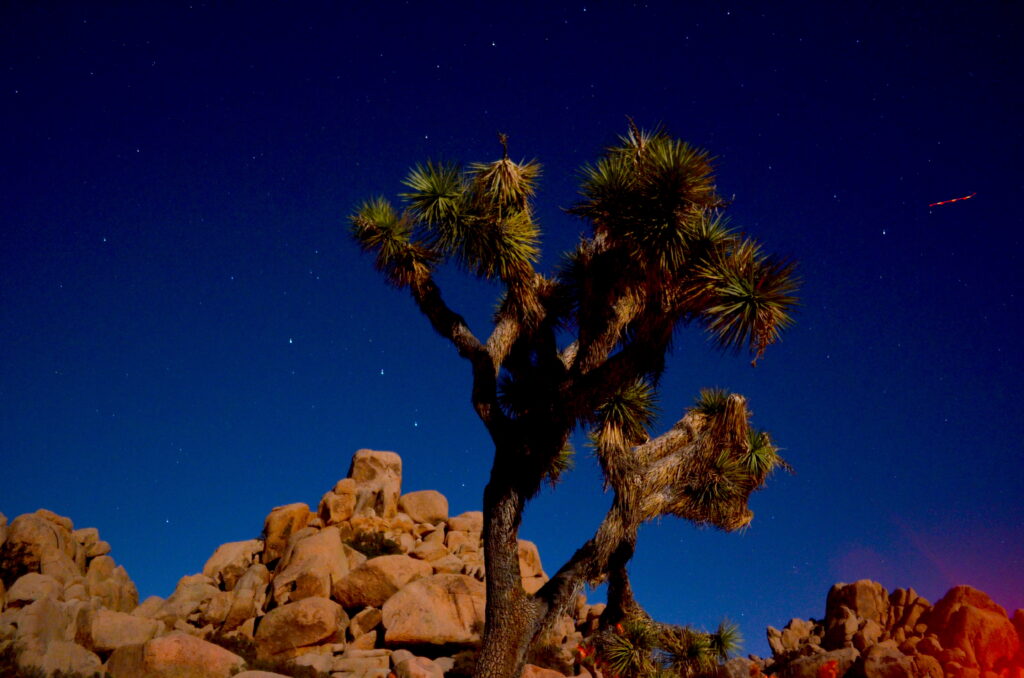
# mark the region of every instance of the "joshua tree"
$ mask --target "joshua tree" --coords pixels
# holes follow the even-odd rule
[[[552,277],[535,270],[541,236],[531,205],[541,167],[534,161],[517,163],[508,158],[507,139],[501,135],[502,159],[468,166],[428,162],[414,168],[406,178],[401,211],[383,197],[366,201],[351,218],[352,234],[390,284],[408,291],[434,328],[468,362],[472,377],[472,405],[494,443],[493,465],[483,499],[487,611],[477,677],[518,678],[532,642],[567,608],[585,584],[609,580],[609,603],[603,624],[644,615],[632,595],[626,570],[641,523],[669,514],[725,530],[741,529],[752,519],[746,500],[782,462],[768,434],[753,429],[743,396],[706,390],[669,431],[650,437],[657,388],[676,328],[692,324],[704,327],[724,350],[749,350],[756,361],[790,322],[796,287],[792,264],[765,254],[755,241],[729,227],[721,212],[727,206],[715,191],[710,156],[661,131],[645,132],[631,124],[627,134],[582,173],[581,199],[569,211],[591,227]],[[613,500],[597,532],[532,596],[521,586],[517,538],[524,507],[546,481],[555,482],[569,467],[571,433],[586,429]],[[489,336],[482,341],[444,300],[432,272],[447,259],[478,277],[499,280],[504,289]]]

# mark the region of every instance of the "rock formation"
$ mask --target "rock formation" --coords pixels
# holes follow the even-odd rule
[[[46,672],[105,672],[113,678],[145,676],[230,676],[246,667],[246,659],[224,647],[246,654],[250,664],[302,667],[338,678],[440,678],[479,643],[484,611],[482,514],[478,511],[449,516],[448,500],[438,491],[424,490],[402,494],[401,458],[393,452],[358,450],[347,475],[323,496],[315,510],[303,502],[276,507],[267,514],[260,539],[224,543],[215,550],[199,573],[183,577],[167,599],[153,596],[141,602],[128,574],[109,557],[110,547],[93,528],[75,530],[70,520],[43,509],[8,522],[0,513],[0,650],[13,649],[22,668],[37,667]],[[583,635],[577,630],[595,619],[584,600],[559,626],[555,651],[570,654]],[[524,585],[534,591],[547,580],[536,545],[524,540],[519,546]],[[258,678],[282,674],[248,671],[237,675]]]
[[[820,678],[824,676],[860,678],[1024,678],[1024,650],[1020,641],[1024,627],[1024,611],[1017,609],[1012,618],[983,592],[968,586],[958,586],[951,589],[934,606],[911,588],[897,589],[890,594],[877,581],[861,580],[850,584],[838,583],[828,592],[823,621],[793,619],[781,630],[771,627],[766,632],[773,655],[771,659],[732,660],[737,670],[745,661],[762,672],[785,678]]]
[[[401,458],[393,452],[358,450],[347,475],[324,495],[315,509],[301,502],[275,508],[266,515],[261,538],[225,543],[213,552],[199,573],[182,577],[167,599],[153,596],[139,603],[136,588],[95,528],[75,529],[71,520],[43,509],[8,522],[0,513],[0,653],[14,654],[23,669],[129,678],[174,676],[260,678],[313,674],[342,678],[442,678],[446,673],[465,676],[482,631],[485,600],[481,512],[471,511],[450,517],[447,498],[432,489],[402,494]],[[719,678],[756,678],[757,674],[803,678],[1024,678],[1024,609],[1009,615],[985,594],[967,586],[954,587],[934,606],[909,588],[888,593],[879,583],[865,580],[835,585],[827,594],[824,620],[793,619],[781,630],[767,629],[772,658],[736,658],[725,664]],[[554,678],[565,675],[592,676],[580,663],[576,648],[596,630],[604,604],[590,605],[581,594],[573,610],[546,632],[523,676]],[[536,592],[547,580],[536,545],[522,539],[518,553],[524,589]]]

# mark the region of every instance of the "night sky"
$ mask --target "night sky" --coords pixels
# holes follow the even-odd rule
[[[408,168],[428,158],[474,162],[500,158],[497,132],[508,133],[513,158],[538,158],[544,168],[537,205],[549,271],[586,225],[562,211],[577,199],[578,170],[626,131],[628,114],[644,127],[658,125],[717,156],[719,192],[732,200],[731,220],[774,252],[799,260],[803,284],[797,322],[759,363],[714,351],[698,327],[680,333],[663,385],[659,431],[676,420],[702,387],[724,386],[747,395],[758,425],[770,430],[797,474],[778,474],[752,499],[755,521],[743,535],[696,529],[674,518],[644,528],[631,570],[638,599],[658,619],[712,629],[723,616],[740,623],[749,653],[768,654],[764,627],[822,615],[831,584],[872,577],[890,589],[911,586],[934,603],[952,584],[976,585],[1009,610],[1024,606],[1024,452],[1022,235],[1024,6],[1020,2],[902,3],[600,3],[555,7],[526,4],[358,3],[6,3],[0,14],[0,509],[9,518],[44,507],[99,529],[144,596],[171,594],[178,577],[199,571],[217,544],[256,537],[271,507],[300,500],[312,505],[346,473],[352,452],[364,447],[397,451],[404,459],[405,490],[436,489],[447,495],[453,513],[479,509],[491,458],[489,439],[469,406],[469,368],[419,314],[408,295],[387,287],[348,235],[347,217],[364,197],[397,194]],[[581,444],[575,473],[529,506],[521,536],[538,542],[549,574],[592,533],[608,505],[594,460]],[[447,269],[438,278],[449,303],[485,336],[497,287]],[[931,208],[928,204],[977,192],[971,199]]]

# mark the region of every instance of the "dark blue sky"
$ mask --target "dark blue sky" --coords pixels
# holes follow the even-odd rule
[[[800,260],[804,284],[798,322],[753,370],[746,359],[714,353],[696,328],[680,335],[662,395],[663,425],[673,422],[702,386],[724,386],[748,395],[757,424],[771,430],[798,474],[778,476],[752,500],[755,520],[745,535],[698,531],[675,519],[645,527],[632,569],[638,600],[660,619],[712,627],[725,615],[740,623],[750,652],[767,654],[764,626],[823,614],[825,592],[832,583],[870,577],[891,588],[912,586],[934,602],[951,584],[972,583],[1010,609],[1024,606],[1022,279],[1022,6],[1019,2],[828,5],[706,2],[553,6],[422,3],[340,9],[332,4],[260,3],[214,7],[160,3],[5,3],[0,14],[0,452],[4,477],[0,508],[9,518],[43,506],[99,529],[144,595],[169,595],[178,577],[198,571],[218,543],[255,537],[271,507],[299,500],[314,504],[344,473],[358,447],[396,450],[404,457],[406,490],[436,488],[448,496],[454,513],[478,508],[490,461],[489,441],[468,405],[468,369],[400,292],[387,288],[347,236],[346,214],[370,194],[396,194],[409,166],[428,157],[472,162],[497,158],[496,132],[508,133],[513,157],[537,158],[545,165],[538,205],[549,268],[584,226],[561,211],[576,199],[577,170],[625,130],[627,114],[649,128],[657,123],[717,156],[719,190],[733,199],[731,219],[774,251]],[[606,508],[594,462],[581,454],[575,474],[529,507],[522,535],[538,542],[550,573],[592,532]],[[439,277],[450,303],[483,335],[497,289],[448,270]],[[930,209],[928,203],[974,193],[973,199]]]

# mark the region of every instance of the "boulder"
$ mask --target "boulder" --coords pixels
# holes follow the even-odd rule
[[[551,669],[544,668],[531,664],[526,664],[521,674],[521,678],[566,678],[563,674]]]
[[[397,678],[443,678],[445,672],[429,658],[416,656],[399,661],[394,664],[394,673]]]
[[[367,607],[351,618],[348,630],[351,638],[354,639],[371,631],[379,625],[382,619],[382,611],[373,607]]]
[[[914,675],[923,678],[944,678],[944,672],[942,666],[935,657],[921,654],[917,654],[912,657],[914,669]]]
[[[33,647],[26,649],[18,658],[18,663],[22,670],[38,670],[49,676],[57,672],[89,676],[102,671],[102,662],[96,654],[73,642],[65,640],[56,640],[47,644],[44,650]]]
[[[894,648],[883,645],[873,645],[864,652],[851,669],[851,678],[915,678],[913,661]]]
[[[389,519],[398,513],[398,501],[401,494],[402,464],[400,456],[393,452],[362,449],[357,451],[353,457],[348,475],[356,484],[356,502],[353,515],[372,516]]]
[[[258,654],[262,657],[271,657],[279,655],[294,656],[293,651],[334,637],[340,634],[339,642],[343,642],[345,629],[350,621],[341,606],[329,599],[312,597],[303,599],[271,610],[263,617],[255,634],[255,640]]]
[[[839,605],[837,609],[832,610],[831,615],[826,618],[824,636],[822,642],[822,647],[827,650],[835,650],[847,647],[853,647],[853,638],[860,626],[860,620],[852,610],[844,605]],[[771,645],[771,639],[769,635],[769,642]]]
[[[438,559],[430,561],[432,567],[435,574],[459,574],[463,573],[465,565],[461,559],[454,555],[446,555]]]
[[[760,673],[760,666],[750,659],[743,657],[735,657],[722,664],[722,678],[752,678],[756,676]]]
[[[483,513],[480,511],[469,511],[449,519],[448,524],[449,529],[471,533],[478,535],[483,531]]]
[[[138,616],[148,618],[155,618],[163,607],[165,600],[158,596],[153,595],[148,597],[130,613],[134,616]]]
[[[329,653],[325,654],[315,651],[312,651],[301,654],[290,661],[292,665],[303,667],[309,667],[321,674],[328,674],[332,671],[334,663],[334,659],[333,655]]]
[[[405,513],[416,523],[424,523],[435,524],[448,520],[448,501],[440,492],[433,490],[424,490],[407,493],[401,496],[399,500],[399,510]]]
[[[71,531],[64,526],[71,521],[65,518],[59,521],[51,518],[56,515],[42,509],[34,514],[24,514],[14,519],[6,529],[6,538],[0,550],[0,568],[5,584],[9,584],[26,573],[36,572],[52,576],[63,584],[81,573],[74,560],[77,544],[71,535]]]
[[[40,598],[49,597],[56,599],[60,599],[64,590],[64,586],[52,576],[31,572],[18,578],[11,586],[7,593],[7,605],[13,607],[22,607]]]
[[[888,595],[884,587],[878,582],[865,579],[850,584],[838,583],[833,586],[828,593],[826,603],[826,626],[830,625],[829,621],[838,616],[842,605],[846,607],[858,617],[864,620],[872,620],[883,626],[886,623],[889,605]]]
[[[356,505],[357,489],[356,481],[351,478],[346,478],[339,481],[332,490],[324,495],[318,507],[318,515],[324,524],[330,526],[350,519],[354,514]]]
[[[926,624],[932,632],[939,633],[939,630],[945,628],[953,615],[959,607],[966,605],[979,609],[996,613],[1004,617],[1008,616],[1004,608],[995,603],[987,594],[970,586],[963,585],[952,588],[937,602],[929,613],[921,619]]]
[[[834,675],[843,677],[859,658],[861,654],[852,647],[799,657],[787,663],[774,673],[778,678],[818,678],[826,672],[826,666],[835,661],[836,671]]]
[[[230,605],[222,626],[222,631],[227,632],[232,631],[242,625],[246,621],[259,615],[267,598],[267,588],[271,579],[270,571],[261,563],[256,563],[239,579],[231,593],[232,597]]]
[[[539,552],[536,545],[530,541],[518,539],[518,552],[520,571],[520,575],[524,578],[538,576],[542,576],[546,577],[542,567]]]
[[[49,597],[43,597],[18,610],[15,618],[17,629],[17,639],[20,644],[44,647],[53,641],[64,640],[71,641],[75,639],[76,634],[75,621],[68,605]]]
[[[232,590],[240,577],[258,560],[259,554],[263,548],[263,541],[256,539],[225,543],[218,547],[204,565],[202,573],[213,580],[214,584],[226,591]]]
[[[210,600],[220,591],[213,583],[213,579],[201,574],[182,577],[179,581],[174,592],[164,602],[156,616],[170,626],[179,620],[186,620],[189,616],[197,611],[203,603]]]
[[[158,621],[126,613],[100,608],[91,614],[89,629],[89,644],[92,649],[102,652],[111,651],[126,645],[140,645],[157,636],[164,627]]]
[[[112,678],[138,678],[144,676],[148,678],[228,678],[244,667],[244,660],[226,649],[183,632],[176,631],[165,636],[153,639],[142,645],[127,645],[114,650],[107,663],[107,670]]]
[[[803,644],[807,642],[814,628],[814,622],[793,617],[784,628],[779,635],[779,643],[783,652],[787,652],[796,651]]]
[[[114,561],[110,556],[102,555],[91,560],[85,578],[85,584],[89,595],[99,597],[103,606],[116,611],[130,612],[138,605],[138,594],[137,589],[129,577],[123,566],[116,566]]]
[[[979,667],[983,670],[992,670],[1003,660],[1010,660],[1015,656],[1020,648],[1020,642],[1013,624],[1005,615],[988,609],[981,609],[972,605],[962,605],[955,610],[944,626],[939,631],[939,638],[944,648],[959,648],[965,652],[968,665]]]
[[[313,516],[305,503],[294,503],[288,505],[275,507],[265,519],[263,532],[264,546],[262,562],[268,565],[273,565],[283,555],[292,534],[305,527]]]
[[[287,563],[283,569],[279,568],[273,579],[273,596],[276,603],[280,605],[307,597],[330,597],[333,585],[348,575],[348,563],[338,528],[328,527],[320,531],[297,540],[291,547],[282,562]]]
[[[432,563],[449,555],[448,551],[443,543],[439,543],[435,540],[424,541],[416,545],[409,553],[412,557]]]
[[[393,595],[413,580],[431,575],[433,570],[429,563],[402,554],[379,556],[368,560],[334,585],[333,597],[347,609],[369,606],[380,607]]]
[[[867,648],[874,645],[880,641],[884,630],[881,624],[872,619],[867,619],[861,626],[852,639],[853,646],[859,651],[864,653]]]
[[[482,583],[467,575],[433,575],[411,582],[386,601],[383,607],[383,624],[385,628],[385,642],[390,645],[403,644],[472,644],[479,643],[484,621],[485,588]]]

